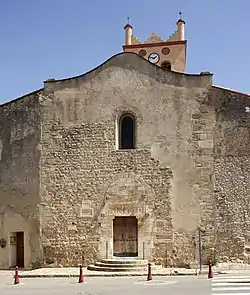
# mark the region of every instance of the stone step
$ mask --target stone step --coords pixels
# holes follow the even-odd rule
[[[112,263],[96,262],[95,264],[96,266],[109,267],[122,268],[131,267],[129,268],[138,267],[146,267],[149,265],[145,264],[135,264],[129,263],[131,264],[119,263],[115,263],[117,264]]]
[[[131,259],[118,259],[114,258],[116,259],[102,259],[101,261],[102,263],[111,264],[116,264],[114,265],[118,264],[133,265],[146,265],[148,264],[148,260]]]
[[[89,270],[95,271],[112,272],[146,272],[148,271],[148,267],[131,267],[129,266],[121,268],[122,267],[116,267],[115,265],[111,267],[102,266],[94,265],[90,265],[86,268]],[[153,266],[152,269],[152,271],[159,270],[161,269],[161,266]]]
[[[113,267],[118,268],[133,268],[148,267],[148,264],[147,263],[143,264],[142,263],[140,264],[135,264],[129,263],[131,264],[121,263],[107,263],[100,261],[96,261],[94,265],[102,267],[106,267],[111,268]],[[155,264],[152,263],[151,265],[152,269],[154,267],[156,267]],[[161,266],[161,265],[157,265],[158,268],[163,266]]]
[[[133,258],[119,258],[113,257],[115,258],[107,259],[103,259],[100,261],[94,262],[96,263],[87,267],[88,270],[112,272],[147,272],[148,270],[148,260],[137,259]],[[156,265],[152,262],[151,267],[152,271],[158,270],[158,271],[162,269],[162,265]]]

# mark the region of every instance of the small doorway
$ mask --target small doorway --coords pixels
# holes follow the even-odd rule
[[[11,261],[10,266],[13,267],[17,266],[20,268],[24,268],[24,232],[14,232],[10,234],[10,249]]]
[[[138,221],[136,217],[116,217],[113,221],[113,255],[119,257],[137,257],[138,255]]]

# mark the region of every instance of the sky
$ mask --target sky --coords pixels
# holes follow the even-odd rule
[[[241,92],[250,93],[249,73],[250,63],[249,45],[250,46],[249,22],[250,0],[130,0],[0,0],[0,104],[11,100],[43,87],[43,81],[52,77],[56,79],[67,78],[82,74],[94,68],[115,54],[121,52],[124,41],[124,26],[127,22],[128,15],[133,26],[133,32],[140,40],[144,40],[150,36],[152,32],[156,32],[161,38],[167,39],[176,29],[176,23],[180,11],[186,23],[185,32],[187,43],[187,73],[199,73],[203,71],[208,71],[214,74],[213,83],[220,86],[233,89]]]

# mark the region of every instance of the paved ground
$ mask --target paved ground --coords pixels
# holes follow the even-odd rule
[[[32,270],[19,270],[19,276],[24,278],[27,277],[68,277],[79,276],[79,267],[77,268],[44,268]],[[85,266],[85,268],[83,268],[83,272],[86,277],[99,276],[143,276],[147,275],[147,270],[143,271],[139,271],[119,272],[93,271],[87,270]],[[155,276],[160,276],[164,275],[164,276],[173,274],[190,275],[197,275],[197,269],[183,269],[161,268],[161,269],[152,271]]]
[[[19,271],[20,277],[63,277],[71,277],[75,276],[75,277],[79,276],[79,267],[72,268],[43,268],[32,270]],[[222,273],[228,273],[232,274],[237,273],[243,273],[247,271],[250,272],[250,264],[230,263],[232,264],[220,264],[212,269],[215,274]],[[199,271],[198,269],[168,268],[162,268],[157,270],[153,270],[153,274],[156,276],[163,276],[176,274],[183,275],[196,275]],[[132,275],[136,276],[141,275],[145,276],[147,273],[147,271],[143,272],[130,272],[126,274],[123,272],[115,272],[91,271],[83,268],[84,275],[88,277],[91,276],[122,276],[127,275],[131,276]],[[202,273],[207,275],[208,270],[208,266],[203,266]],[[1,277],[1,270],[0,275]]]
[[[137,295],[141,294],[146,295],[164,295],[168,294],[181,295],[207,295],[211,294],[211,280],[208,280],[206,276],[192,277],[188,276],[182,277],[153,277],[153,281],[147,282],[141,277],[126,277],[122,278],[118,277],[90,277],[82,284],[78,284],[76,278],[37,278],[21,279],[19,285],[13,285],[13,280],[9,275],[0,277],[0,295],[11,295],[15,294],[26,295],[58,294],[63,295],[125,295]]]
[[[78,284],[78,277],[64,278],[20,278],[20,285],[13,285],[13,271],[0,271],[0,295],[15,295],[13,294],[27,295],[59,294],[64,295],[115,295],[119,294],[140,295],[164,295],[168,294],[179,295],[231,295],[250,295],[250,271],[240,271],[224,275],[214,275],[214,279],[207,279],[207,275],[189,276],[153,276],[152,282],[146,282],[146,276],[135,277],[85,277],[85,282],[82,284]]]
[[[247,274],[249,275],[237,275],[215,276],[212,280],[212,295],[234,295],[250,295],[250,273]]]

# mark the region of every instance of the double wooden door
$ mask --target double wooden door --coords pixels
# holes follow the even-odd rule
[[[137,218],[135,217],[116,217],[113,221],[113,254],[114,256],[123,257],[133,257],[138,256],[138,225]]]

